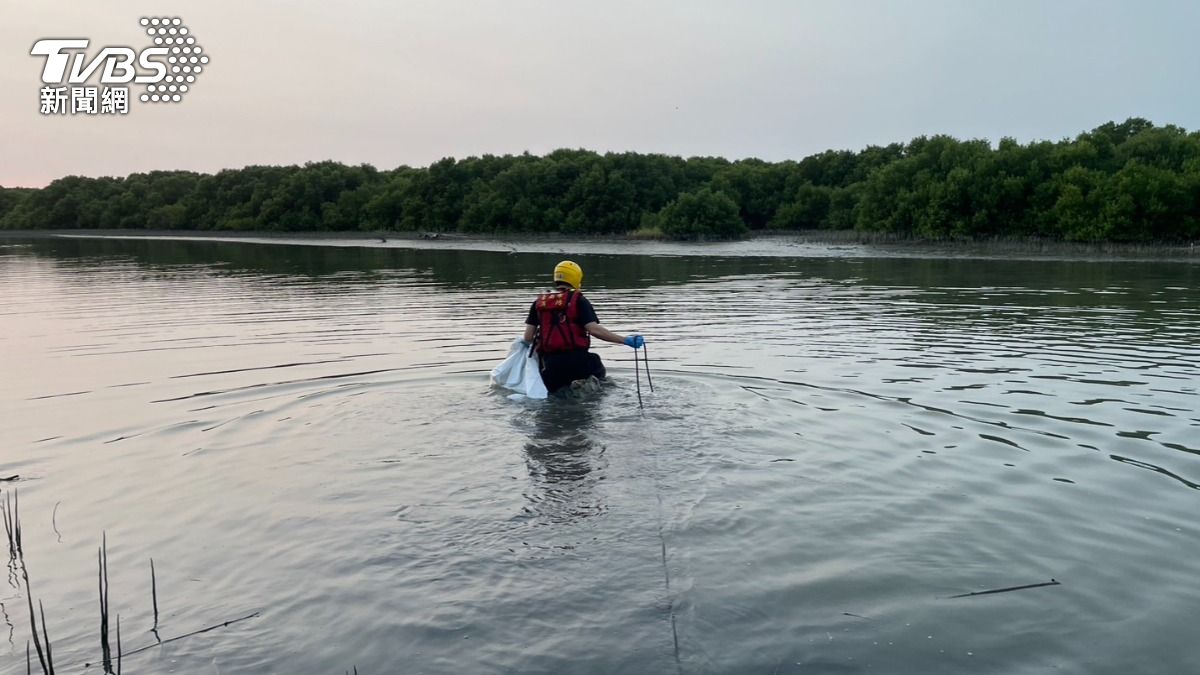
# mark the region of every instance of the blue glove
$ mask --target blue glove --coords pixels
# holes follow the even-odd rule
[[[624,340],[624,344],[632,348],[637,349],[642,347],[646,344],[642,335],[629,335]]]

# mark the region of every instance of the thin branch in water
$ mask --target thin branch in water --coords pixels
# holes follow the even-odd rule
[[[116,629],[117,651],[117,662],[116,675],[121,675],[122,667],[122,647],[120,627],[120,617],[118,613],[116,620]]]
[[[248,615],[216,624],[182,635],[167,639],[155,644],[148,645],[134,650],[125,655],[129,656],[142,652],[157,646],[163,645],[220,628],[229,626],[233,624],[257,617],[261,614],[258,610]]]
[[[1053,578],[1048,582],[1037,583],[996,589],[967,593],[951,596],[948,598],[959,598],[1016,591],[1049,586],[1062,585],[1058,581]]]
[[[57,501],[53,509],[52,516],[52,527],[57,537],[57,543],[62,543],[62,539],[61,534],[57,527],[56,520],[57,510],[62,501]]]

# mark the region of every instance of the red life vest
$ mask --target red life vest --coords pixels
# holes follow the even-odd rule
[[[578,323],[578,302],[582,295],[579,291],[560,290],[541,294],[536,300],[535,305],[539,318],[539,333],[538,351],[544,353],[554,353],[588,349],[590,345],[590,338],[584,327]]]

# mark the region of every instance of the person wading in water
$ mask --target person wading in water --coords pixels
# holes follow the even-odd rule
[[[581,266],[566,259],[555,266],[553,275],[555,289],[539,295],[530,307],[523,336],[524,341],[535,346],[541,366],[541,375],[548,391],[553,393],[577,380],[585,380],[590,377],[605,379],[606,370],[599,356],[589,351],[591,337],[638,349],[644,345],[644,338],[639,335],[620,336],[600,324],[592,304],[580,292],[583,275]]]

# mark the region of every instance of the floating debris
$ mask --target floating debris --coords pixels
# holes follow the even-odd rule
[[[1049,586],[1062,585],[1058,581],[1052,578],[1049,582],[1045,582],[1004,588],[973,592],[950,596],[951,599],[982,595],[1002,593],[1029,589]]]

